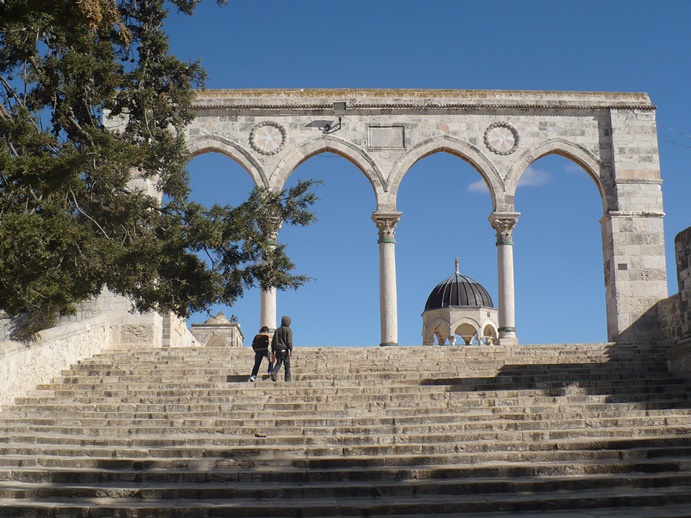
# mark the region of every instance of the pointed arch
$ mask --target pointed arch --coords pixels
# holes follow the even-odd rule
[[[440,317],[429,323],[423,323],[423,345],[429,345],[433,344],[434,338],[436,336],[440,345],[443,345],[450,335],[450,325],[448,320]]]
[[[497,193],[504,193],[504,182],[491,160],[478,148],[471,144],[447,135],[435,137],[422,142],[408,152],[394,165],[389,178],[389,184],[392,195],[395,196],[404,176],[415,163],[425,157],[438,152],[445,152],[462,159],[474,168],[484,180],[490,192],[493,210],[497,208]]]
[[[595,183],[600,194],[603,207],[603,213],[607,212],[609,203],[603,181],[606,176],[606,167],[600,159],[583,146],[561,138],[554,138],[546,141],[524,152],[512,166],[506,178],[506,187],[508,195],[515,195],[520,178],[532,163],[549,154],[555,154],[573,161],[585,170]]]
[[[479,322],[475,319],[470,317],[465,316],[456,319],[452,321],[450,327],[451,331],[455,333],[458,328],[464,325],[467,325],[475,329],[478,333],[481,327]]]
[[[374,161],[364,150],[350,142],[331,136],[325,136],[311,141],[293,150],[279,162],[271,176],[270,181],[271,188],[281,189],[292,173],[300,164],[312,157],[324,152],[330,152],[340,156],[349,161],[362,171],[372,185],[377,203],[388,189],[386,182],[379,168]]]
[[[481,326],[482,337],[491,337],[494,342],[496,342],[498,335],[498,330],[494,322],[490,320],[485,320]]]
[[[466,345],[471,345],[473,338],[479,339],[481,331],[478,326],[477,322],[471,319],[463,319],[461,322],[455,325],[451,329],[451,333],[455,335],[461,336]]]
[[[237,143],[217,135],[205,135],[200,137],[190,138],[187,143],[187,147],[193,157],[208,152],[217,152],[225,155],[234,160],[247,171],[253,180],[256,186],[264,187],[268,187],[269,183],[265,173],[261,165],[252,155],[249,151]]]

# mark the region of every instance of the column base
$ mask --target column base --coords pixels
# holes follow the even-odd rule
[[[519,344],[518,340],[516,336],[507,336],[503,337],[498,338],[498,345],[503,346],[508,346],[517,345]]]
[[[383,347],[394,346],[398,346],[398,343],[392,342],[389,342],[385,343],[380,343],[380,346]]]

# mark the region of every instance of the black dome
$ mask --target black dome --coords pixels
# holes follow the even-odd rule
[[[433,289],[428,298],[425,307],[425,311],[441,308],[466,306],[469,307],[494,307],[491,297],[485,288],[480,284],[474,280],[459,273],[457,268],[456,273],[440,283]]]

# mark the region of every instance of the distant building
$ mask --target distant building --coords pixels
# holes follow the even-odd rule
[[[202,324],[191,324],[192,333],[199,342],[201,346],[211,346],[242,347],[242,343],[244,337],[237,319],[234,314],[229,321],[221,311],[219,313]]]
[[[456,344],[456,335],[460,335],[466,345],[470,345],[475,338],[477,344],[496,344],[498,335],[498,310],[494,307],[491,297],[487,291],[481,284],[459,272],[459,262],[456,258],[454,275],[441,282],[433,289],[428,298],[422,315],[423,321],[423,345],[433,345],[435,336],[439,345],[443,345],[448,341],[450,345]]]

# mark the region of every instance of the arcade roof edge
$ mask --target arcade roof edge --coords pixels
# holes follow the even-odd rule
[[[655,110],[647,93],[635,92],[528,91],[503,90],[366,89],[210,89],[196,91],[195,107],[200,108],[304,109],[309,110],[330,109],[333,102],[345,101],[349,109],[405,109],[416,108],[437,109],[442,108],[461,109],[484,108],[567,108],[590,109],[605,108]]]

